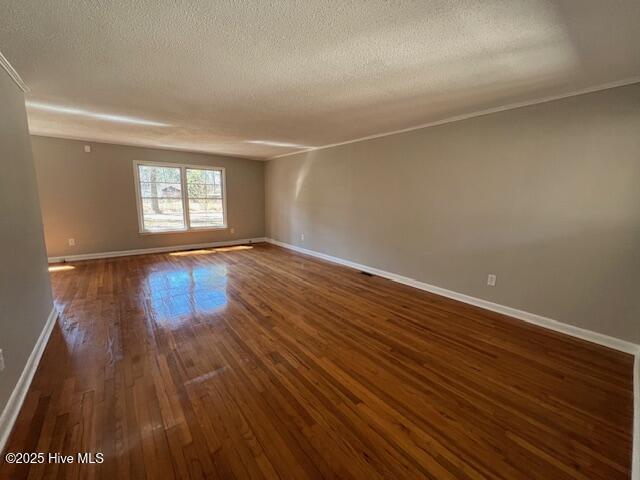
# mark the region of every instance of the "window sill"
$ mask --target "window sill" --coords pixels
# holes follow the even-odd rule
[[[148,231],[139,231],[138,234],[141,235],[151,235],[172,234],[189,233],[193,233],[209,231],[223,230],[227,230],[230,228],[227,226],[222,226],[220,227],[209,227],[195,228],[175,230]]]

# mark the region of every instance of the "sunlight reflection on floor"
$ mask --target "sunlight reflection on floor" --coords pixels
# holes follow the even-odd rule
[[[238,246],[234,246],[215,248],[214,250],[217,252],[229,252],[236,251],[249,250],[254,248],[252,246],[244,245],[236,245]]]
[[[203,255],[212,254],[218,252],[228,252],[249,250],[253,248],[252,246],[244,245],[238,245],[236,246],[222,247],[210,249],[206,249],[190,250],[183,251],[173,252],[168,255],[172,256],[180,256]]]
[[[192,250],[173,252],[169,253],[170,256],[182,256],[199,255],[203,255],[215,253],[214,251],[201,249],[202,250]]]
[[[70,265],[53,265],[48,267],[48,271],[51,272],[66,271],[75,269],[75,267]]]
[[[194,316],[211,314],[216,313],[227,306],[228,301],[227,292],[227,265],[211,265],[161,270],[151,272],[147,275],[145,292],[148,300],[147,306],[157,322],[173,325],[175,327],[192,321]]]

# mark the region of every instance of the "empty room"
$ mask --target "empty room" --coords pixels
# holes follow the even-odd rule
[[[474,1],[362,0],[64,0],[0,0],[0,479],[367,479],[640,480],[640,1],[498,0]]]

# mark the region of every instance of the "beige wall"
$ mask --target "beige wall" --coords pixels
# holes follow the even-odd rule
[[[267,234],[271,238],[413,278],[417,280],[635,342],[640,342],[640,84],[638,84],[457,122],[268,161],[266,173]],[[497,285],[489,288],[486,283],[488,273],[497,273]]]
[[[3,410],[20,376],[53,307],[43,236],[42,225],[35,174],[28,132],[23,93],[1,67],[0,70],[0,347],[3,351],[6,369],[0,373],[0,413]]]
[[[264,237],[264,162],[244,159],[191,153],[32,136],[32,143],[41,200],[48,256],[53,257],[80,254],[183,245],[260,237]],[[133,160],[217,166],[226,168],[228,225],[236,230],[232,235],[229,230],[217,230],[168,234],[139,234],[133,171]],[[84,144],[91,144],[91,153],[84,153]],[[76,240],[76,247],[67,245],[69,237]]]

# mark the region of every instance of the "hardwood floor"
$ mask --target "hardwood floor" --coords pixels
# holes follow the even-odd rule
[[[68,464],[0,465],[0,478],[22,478],[297,478],[570,479],[629,479],[632,435],[632,357],[552,332],[484,310],[269,245],[257,245],[250,249],[224,249],[180,255],[160,254],[76,263],[75,269],[51,272],[59,318],[6,451],[16,452],[104,453],[105,462],[92,465]]]

